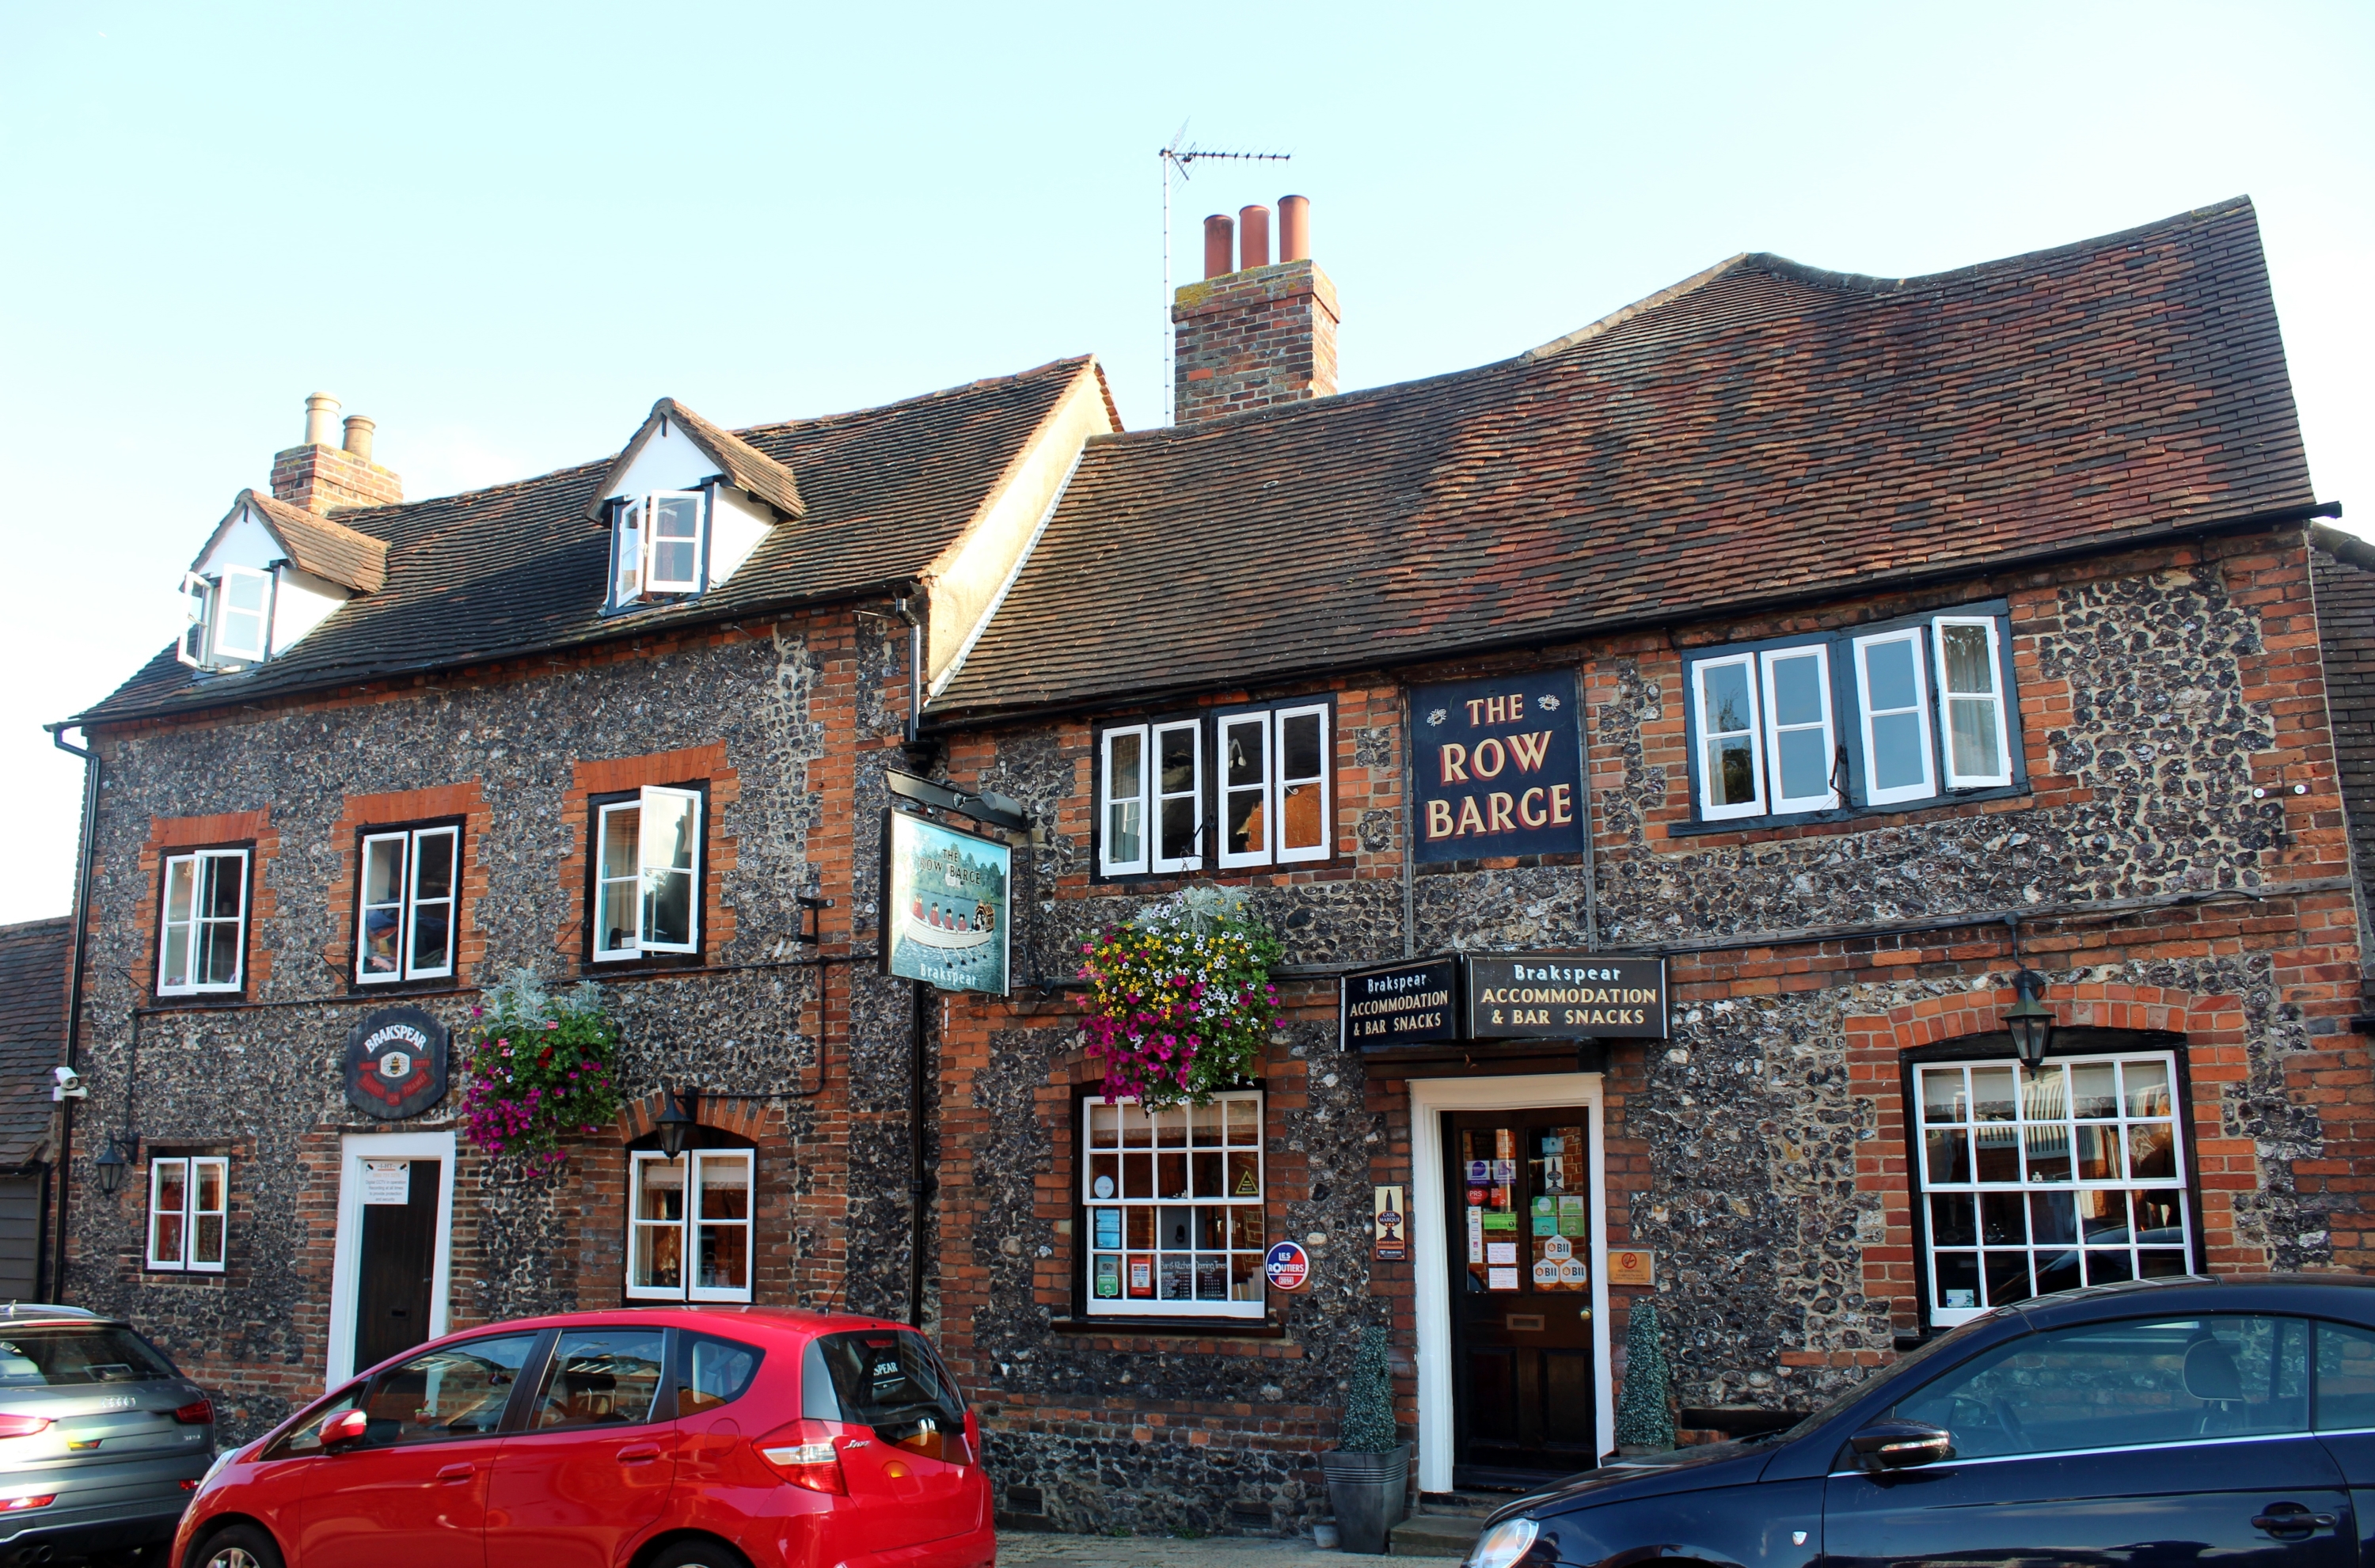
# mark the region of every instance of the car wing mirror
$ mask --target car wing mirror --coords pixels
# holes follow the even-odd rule
[[[1849,1448],[1864,1469],[1875,1472],[1924,1465],[1950,1459],[1956,1455],[1948,1430],[1921,1421],[1893,1419],[1873,1422],[1855,1433],[1849,1441]]]
[[[349,1409],[331,1418],[321,1429],[321,1440],[325,1452],[337,1452],[356,1446],[362,1443],[368,1434],[368,1417],[362,1409]]]

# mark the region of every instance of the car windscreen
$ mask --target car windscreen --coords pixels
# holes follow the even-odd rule
[[[139,1336],[122,1326],[96,1324],[0,1328],[0,1388],[75,1385],[172,1379],[179,1375],[173,1367]]]
[[[1770,1434],[1762,1434],[1750,1441],[1771,1444],[1791,1441],[1812,1432],[1851,1404],[1873,1394],[1878,1384],[1868,1378],[1847,1387],[1788,1429]],[[1900,1355],[1882,1374],[1894,1385],[1910,1386],[1905,1380],[1907,1372],[1930,1360],[1950,1344],[1961,1344],[1979,1324],[1992,1319],[1993,1315],[1973,1320]]]
[[[964,1464],[969,1458],[963,1438],[963,1400],[920,1334],[888,1329],[854,1331],[823,1336],[811,1341],[804,1360],[803,1412],[806,1417],[868,1426],[883,1443],[932,1458]]]

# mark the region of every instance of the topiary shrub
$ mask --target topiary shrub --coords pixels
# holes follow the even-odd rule
[[[1391,1377],[1386,1329],[1374,1324],[1364,1328],[1353,1370],[1345,1412],[1341,1424],[1340,1449],[1350,1453],[1386,1454],[1400,1446],[1393,1408]]]
[[[1675,1447],[1675,1429],[1671,1400],[1672,1370],[1662,1350],[1657,1309],[1651,1301],[1637,1298],[1631,1308],[1625,1338],[1626,1366],[1616,1414],[1615,1439],[1620,1451],[1664,1452]]]

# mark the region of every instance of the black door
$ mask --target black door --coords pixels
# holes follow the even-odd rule
[[[408,1162],[408,1197],[403,1203],[365,1201],[362,1211],[354,1364],[359,1371],[429,1339],[438,1211],[443,1167],[439,1160],[412,1159]],[[372,1180],[371,1166],[380,1166],[383,1179],[391,1161],[367,1161],[365,1181]]]
[[[1455,1482],[1461,1487],[1529,1484],[1546,1474],[1564,1475],[1592,1468],[1596,1461],[1597,1407],[1591,1323],[1589,1173],[1593,1157],[1583,1107],[1554,1107],[1522,1111],[1450,1114],[1445,1119],[1447,1214],[1454,1216],[1448,1247],[1455,1405]]]
[[[1834,1473],[1826,1482],[1823,1545],[1835,1568],[1981,1568],[1992,1564],[2121,1564],[2133,1568],[2176,1568],[2208,1562],[2249,1562],[2255,1568],[2355,1568],[2358,1559],[2343,1472],[2309,1429],[2309,1324],[2297,1318],[2227,1315],[2092,1325],[2032,1334],[1984,1352],[1898,1401],[1893,1413],[1948,1429],[1955,1456],[1900,1471]]]

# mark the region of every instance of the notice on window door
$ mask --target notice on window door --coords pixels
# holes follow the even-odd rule
[[[362,1202],[368,1206],[404,1206],[409,1202],[409,1161],[367,1160],[363,1161]]]

